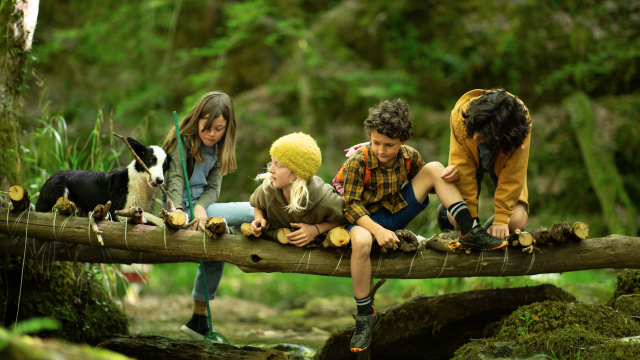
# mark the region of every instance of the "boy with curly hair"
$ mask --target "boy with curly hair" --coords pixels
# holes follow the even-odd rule
[[[380,318],[370,302],[371,263],[370,252],[374,238],[382,247],[390,248],[399,241],[394,231],[402,229],[429,204],[428,194],[434,190],[443,205],[452,212],[460,228],[462,248],[494,250],[508,245],[507,241],[491,236],[480,226],[475,224],[456,186],[443,178],[444,166],[438,162],[424,163],[419,153],[405,144],[413,134],[409,105],[399,99],[396,102],[383,101],[371,109],[364,125],[371,141],[354,152],[345,163],[342,169],[344,182],[345,218],[352,224],[347,227],[350,231],[352,244],[351,273],[358,314],[354,316],[356,324],[350,347],[353,352],[365,350],[371,343],[372,333]]]
[[[443,175],[449,180],[455,182],[473,217],[478,221],[478,199],[484,174],[488,172],[496,187],[494,199],[495,215],[486,222],[485,226],[490,234],[504,239],[516,229],[524,230],[528,219],[528,194],[526,180],[531,132],[531,121],[528,109],[520,99],[502,89],[492,90],[472,90],[461,97],[456,104],[450,118],[451,135],[449,160],[450,170]],[[442,231],[459,227],[454,215],[443,207],[437,209],[439,226]]]

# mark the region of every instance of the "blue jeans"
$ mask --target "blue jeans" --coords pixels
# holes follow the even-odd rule
[[[206,210],[207,216],[212,216],[225,218],[229,226],[240,226],[242,223],[254,221],[254,211],[249,202],[234,202],[232,203],[215,203],[209,206]],[[224,262],[211,262],[203,264],[207,283],[208,299],[212,300],[216,297],[216,292],[222,276],[224,266]],[[197,272],[192,293],[193,299],[205,302],[206,297],[202,277],[201,267],[199,265]]]
[[[409,223],[413,219],[429,205],[429,197],[427,196],[424,203],[420,203],[417,199],[414,192],[412,182],[404,186],[400,191],[400,193],[407,204],[407,206],[393,214],[386,207],[381,207],[374,213],[369,215],[372,220],[386,229],[393,231],[404,229]],[[356,224],[351,224],[346,228],[350,231],[354,227],[359,225]]]

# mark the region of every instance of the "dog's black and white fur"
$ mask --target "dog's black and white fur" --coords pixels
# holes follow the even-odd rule
[[[153,205],[155,189],[164,182],[164,173],[168,170],[171,159],[162,148],[155,146],[147,147],[132,138],[126,138],[135,152],[151,172],[151,177],[135,159],[129,164],[127,168],[109,173],[97,171],[72,170],[66,171],[58,171],[46,181],[41,190],[36,206],[36,211],[43,212],[50,212],[59,197],[65,197],[74,202],[78,210],[78,215],[85,216],[99,204],[105,205],[108,200],[112,202],[110,209],[111,217],[115,220],[114,211],[136,206],[141,208],[146,212],[151,212]]]

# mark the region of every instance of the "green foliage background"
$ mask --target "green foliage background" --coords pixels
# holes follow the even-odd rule
[[[59,169],[110,169],[131,162],[128,152],[110,137],[111,131],[135,137],[148,144],[159,144],[172,126],[172,110],[184,115],[204,92],[218,89],[233,96],[239,121],[237,172],[224,178],[221,201],[246,201],[256,186],[252,179],[265,167],[271,141],[292,131],[304,131],[316,138],[323,152],[323,165],[318,174],[328,182],[344,160],[342,149],[367,139],[361,127],[369,107],[384,99],[403,98],[411,104],[415,133],[409,144],[419,150],[426,161],[448,162],[449,113],[456,100],[470,89],[502,87],[521,98],[531,110],[533,129],[528,175],[531,211],[529,228],[561,221],[583,221],[590,224],[592,238],[610,234],[562,99],[580,90],[592,99],[598,137],[605,137],[602,150],[610,154],[632,204],[640,203],[640,141],[638,119],[640,115],[640,4],[627,1],[533,1],[481,0],[444,1],[270,0],[228,1],[200,0],[89,1],[71,0],[42,2],[34,41],[32,75],[26,95],[23,147],[25,178],[36,192],[49,175]],[[409,228],[426,236],[435,231],[434,205],[413,221]],[[492,213],[492,184],[486,181],[481,200],[481,217],[485,219]],[[621,216],[638,211],[618,206]],[[233,278],[233,267],[227,267],[228,277]],[[249,283],[254,275],[239,276]],[[627,231],[640,228],[626,223]],[[190,280],[178,287],[191,287]]]

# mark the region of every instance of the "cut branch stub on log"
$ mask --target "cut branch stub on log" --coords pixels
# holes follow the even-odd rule
[[[100,205],[102,204],[96,205],[96,206],[93,211],[93,218],[97,220],[101,220],[106,218],[109,212],[110,207],[111,205],[111,201],[109,201],[104,205]]]
[[[252,236],[253,234],[252,230],[251,229],[251,223],[243,223],[240,228],[242,234],[246,236]]]
[[[545,227],[540,227],[530,232],[531,236],[535,239],[537,244],[541,245],[542,244],[546,244],[550,241],[551,237],[551,235],[549,229]]]
[[[521,233],[521,230],[519,229],[515,229],[514,232],[510,233],[508,237],[507,236],[507,241],[513,246],[518,246],[519,244],[519,237]]]
[[[76,213],[77,209],[74,202],[69,201],[67,198],[61,197],[56,201],[56,203],[53,208],[55,211],[56,209],[59,214],[66,215],[73,215]]]
[[[12,204],[10,208],[12,210],[17,210],[19,211],[28,209],[31,203],[31,200],[27,190],[17,185],[15,185],[9,188],[8,193]]]
[[[570,230],[570,232],[571,236],[575,239],[582,240],[586,239],[588,237],[589,229],[589,225],[581,222],[578,222],[574,223]]]
[[[340,227],[337,227],[330,230],[326,233],[325,240],[323,241],[323,245],[325,248],[330,247],[346,247],[350,242],[350,232],[344,228]]]
[[[282,244],[286,244],[290,243],[286,236],[291,233],[292,233],[292,230],[287,228],[280,228],[275,231],[275,238]]]
[[[126,209],[113,211],[116,216],[130,218],[130,220],[127,220],[133,223],[140,224],[144,224],[145,222],[144,217],[144,213],[141,207],[133,207]]]
[[[454,239],[442,239],[440,235],[435,235],[430,238],[424,240],[420,242],[422,244],[418,248],[418,250],[423,250],[429,248],[434,250],[441,251],[455,252],[456,250],[461,248],[461,245],[459,241]]]
[[[550,232],[551,234],[551,239],[555,242],[559,243],[563,243],[567,240],[567,236],[565,236],[570,234],[570,227],[567,222],[563,222],[555,224],[554,224]]]
[[[181,229],[186,228],[194,223],[187,224],[188,218],[187,214],[181,211],[177,210],[170,199],[166,201],[168,209],[162,209],[161,214],[166,225],[169,227],[176,229]]]
[[[518,240],[521,246],[527,247],[533,244],[534,243],[534,239],[533,237],[530,233],[526,232],[521,232],[518,237]]]
[[[219,217],[212,217],[214,216],[208,218],[205,224],[205,228],[209,230],[210,234],[209,236],[215,239],[218,239],[222,235],[228,232],[227,224],[223,218]]]

